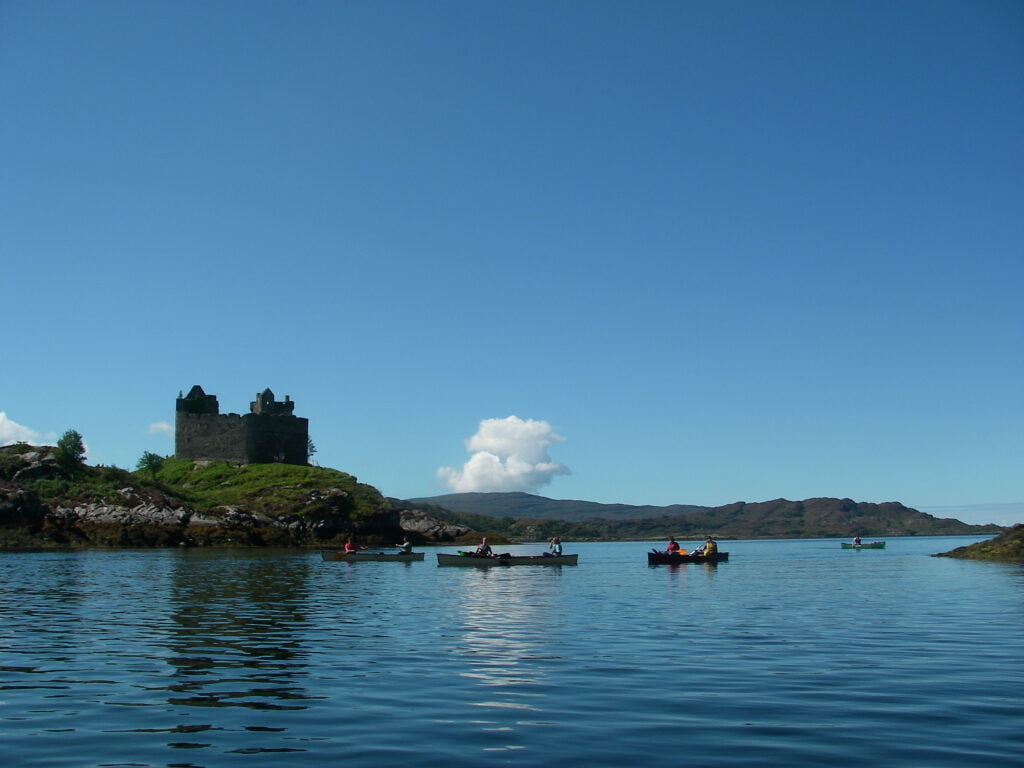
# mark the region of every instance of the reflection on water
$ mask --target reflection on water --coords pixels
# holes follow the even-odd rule
[[[204,749],[212,744],[195,736],[225,730],[212,722],[189,722],[214,708],[235,707],[253,710],[303,710],[309,697],[301,682],[307,678],[305,649],[299,636],[307,624],[304,607],[308,600],[308,558],[292,558],[284,561],[218,552],[128,552],[47,553],[0,559],[4,568],[2,616],[3,687],[11,704],[41,696],[40,705],[26,707],[27,717],[11,716],[5,706],[4,723],[19,722],[18,733],[33,742],[44,732],[87,743],[104,733],[108,740],[129,734],[164,734],[171,749]],[[282,728],[241,723],[236,727],[249,733],[278,732]],[[17,565],[29,562],[33,573],[27,577]]]
[[[488,571],[481,571],[475,574],[478,582],[471,591],[472,597],[462,604],[462,637],[470,668],[461,676],[475,679],[486,687],[519,687],[538,683],[544,673],[529,663],[536,654],[537,628],[543,626],[545,609],[535,593],[519,591],[504,574],[492,574]],[[502,691],[501,695],[512,695],[515,691]]]
[[[459,602],[459,636],[454,661],[462,668],[457,675],[473,685],[466,697],[467,705],[485,714],[486,719],[479,719],[468,713],[460,727],[477,730],[482,740],[479,748],[485,757],[497,753],[515,754],[525,749],[529,736],[528,729],[539,727],[550,728],[558,725],[546,712],[545,700],[555,685],[551,678],[560,660],[558,653],[552,653],[551,630],[560,620],[557,588],[564,569],[557,567],[470,569],[455,575],[464,596]]]
[[[299,636],[308,622],[303,609],[308,597],[309,560],[289,560],[283,563],[265,559],[211,557],[201,553],[188,553],[176,559],[169,579],[168,600],[170,607],[167,647],[170,654],[166,662],[172,666],[179,681],[169,686],[171,704],[204,707],[234,706],[255,709],[304,709],[305,692],[298,683],[303,675],[306,655]],[[232,682],[225,686],[225,676]]]
[[[681,581],[688,581],[692,578],[694,574],[701,574],[707,580],[711,580],[719,567],[719,563],[695,563],[691,564],[648,565],[651,570],[662,570],[667,571],[669,579],[674,582]]]

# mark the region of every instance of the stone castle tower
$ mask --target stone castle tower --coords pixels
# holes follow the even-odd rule
[[[268,463],[279,462],[302,465],[308,464],[308,419],[294,416],[294,402],[286,395],[284,402],[277,402],[270,388],[256,395],[255,401],[250,403],[250,413],[242,415],[232,413],[220,414],[216,395],[207,395],[199,385],[194,385],[185,397],[178,396],[176,402],[175,437],[175,458],[221,460],[237,463]]]

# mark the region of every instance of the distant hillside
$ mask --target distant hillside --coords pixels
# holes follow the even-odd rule
[[[724,535],[747,537],[751,535],[770,538],[852,536],[963,535],[1000,532],[1001,527],[993,525],[970,525],[951,518],[937,518],[897,502],[869,503],[837,498],[816,498],[800,501],[781,499],[756,503],[740,502],[710,509],[698,516],[710,528],[729,532]]]
[[[557,500],[521,492],[452,494],[406,500],[411,504],[438,506],[454,512],[500,518],[507,517],[526,519],[547,519],[569,521],[600,520],[634,520],[671,515],[681,515],[706,510],[710,508],[695,505],[639,506],[624,504],[607,504],[576,500]]]
[[[640,507],[625,505],[605,505],[573,501],[560,501],[519,493],[461,494],[409,501],[428,508],[433,516],[480,531],[520,539],[541,539],[556,535],[570,538],[601,540],[654,539],[671,535],[681,538],[698,538],[708,535],[725,538],[821,538],[854,536],[961,535],[996,533],[1003,529],[996,525],[977,526],[946,518],[937,518],[896,502],[878,504],[833,498],[820,498],[797,501],[781,499],[750,504],[743,502],[712,508],[678,505],[667,507]],[[573,520],[555,517],[564,510],[577,514]],[[657,515],[637,518],[638,510],[655,510]],[[605,513],[604,518],[584,517],[590,510]]]

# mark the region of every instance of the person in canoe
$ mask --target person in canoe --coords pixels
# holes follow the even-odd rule
[[[670,537],[665,551],[669,554],[686,554],[685,550],[682,550],[680,546],[674,537]]]
[[[861,546],[862,542],[861,536],[857,535],[853,538],[852,544],[855,546]]]
[[[357,545],[351,537],[346,539],[343,550],[347,554],[357,552],[366,548],[358,545]]]
[[[559,537],[553,537],[550,541],[548,548],[548,552],[542,553],[546,556],[561,556],[563,551],[561,542]]]
[[[474,555],[480,557],[493,557],[493,551],[489,544],[486,537],[483,537],[480,544],[479,544],[474,552]]]
[[[706,557],[711,556],[717,553],[717,544],[712,537],[706,536],[703,544],[694,550],[693,554]]]
[[[409,539],[407,535],[403,537],[403,542],[395,546],[399,549],[400,554],[411,554],[413,546]]]

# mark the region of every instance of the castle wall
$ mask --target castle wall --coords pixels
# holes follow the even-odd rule
[[[191,414],[180,410],[176,413],[175,436],[175,457],[189,459],[221,460],[247,464],[247,428],[242,416],[237,414]]]
[[[246,453],[249,463],[271,463],[277,461],[294,464],[306,464],[308,460],[308,419],[286,415],[258,414],[247,414],[242,417],[246,425]]]

